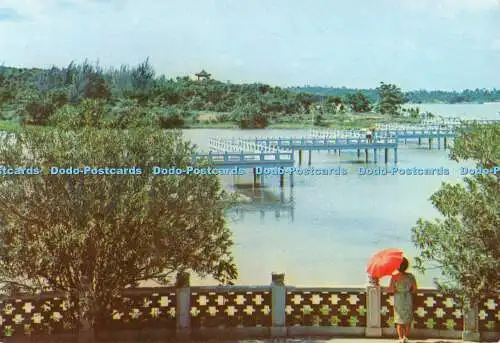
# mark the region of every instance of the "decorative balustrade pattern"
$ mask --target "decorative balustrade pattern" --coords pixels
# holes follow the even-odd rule
[[[413,296],[414,316],[414,320],[412,326],[417,329],[457,330],[458,331],[463,330],[463,314],[461,308],[453,297],[443,295],[434,291],[422,291]],[[394,299],[392,295],[382,291],[381,304],[381,321],[383,327],[392,327],[394,324],[393,311]]]
[[[21,296],[17,298],[10,297],[4,298],[0,298],[0,337],[6,337],[22,335],[53,334],[69,332],[74,332],[77,328],[76,322],[73,318],[72,313],[68,305],[68,301],[62,296],[54,293],[38,296]]]
[[[366,294],[365,290],[355,291],[329,290],[310,290],[288,289],[286,293],[286,322],[288,326],[300,325],[301,326],[328,326],[351,327],[362,327],[366,326]]]
[[[175,288],[143,288],[145,289],[126,290],[122,296],[114,298],[113,305],[108,318],[104,318],[100,323],[99,327],[113,330],[155,328],[163,328],[176,329],[176,292]]]
[[[284,303],[274,298],[275,289],[270,286],[228,286],[226,287],[190,287],[188,298],[178,297],[178,289],[171,287],[127,289],[121,296],[114,299],[107,318],[101,319],[97,331],[104,327],[108,331],[160,329],[170,329],[175,331],[183,312],[189,319],[187,327],[191,329],[210,328],[245,328],[272,327],[274,314],[285,315],[285,326],[357,328],[367,327],[368,296],[366,288],[299,288],[286,286],[277,293],[284,297]],[[43,334],[76,333],[77,326],[67,301],[58,293],[35,295],[24,295],[16,297],[0,297],[0,337]],[[430,290],[422,289],[414,297],[414,317],[413,328],[418,329],[431,329],[443,331],[463,331],[463,313],[459,304],[453,297]],[[477,314],[479,332],[493,333],[493,338],[500,333],[500,295],[484,296],[478,305]],[[389,328],[393,326],[393,296],[385,292],[381,292],[380,314],[382,328]],[[273,305],[281,307],[273,309]]]
[[[193,289],[191,293],[191,308],[190,312],[191,318],[191,328],[211,327],[267,327],[271,326],[271,289],[239,290]]]
[[[485,297],[479,302],[478,307],[479,326],[479,330],[482,331],[500,332],[500,294]]]

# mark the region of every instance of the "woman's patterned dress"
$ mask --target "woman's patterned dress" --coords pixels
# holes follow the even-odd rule
[[[394,324],[406,324],[410,323],[413,319],[413,299],[411,291],[411,288],[414,277],[411,273],[406,273],[401,275],[400,279],[394,282]]]

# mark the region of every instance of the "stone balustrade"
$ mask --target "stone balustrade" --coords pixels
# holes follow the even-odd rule
[[[119,297],[115,298],[107,316],[98,321],[96,329],[98,336],[137,338],[138,342],[150,337],[205,338],[240,338],[317,336],[388,337],[395,336],[392,313],[393,297],[385,292],[380,286],[370,285],[363,287],[296,287],[285,285],[284,274],[273,274],[271,284],[266,286],[190,286],[188,275],[184,274],[175,287],[142,288],[128,289]],[[433,289],[420,289],[414,298],[414,318],[412,336],[427,338],[482,340],[498,340],[500,336],[500,294],[487,296],[471,311],[464,313],[455,297],[442,294]],[[62,294],[47,293],[40,295],[26,295],[0,298],[0,334],[13,342],[36,338],[38,342],[51,339],[76,335],[78,327],[72,317],[68,303]]]

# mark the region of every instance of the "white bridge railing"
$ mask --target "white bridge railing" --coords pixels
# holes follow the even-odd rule
[[[210,148],[215,151],[222,152],[241,152],[268,153],[276,153],[277,149],[267,146],[256,144],[255,140],[244,140],[240,138],[229,138],[212,137],[210,140]]]

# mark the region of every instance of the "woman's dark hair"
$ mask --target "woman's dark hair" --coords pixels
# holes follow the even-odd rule
[[[408,258],[403,257],[403,259],[398,269],[401,272],[405,272],[407,270],[409,263],[407,259]]]

